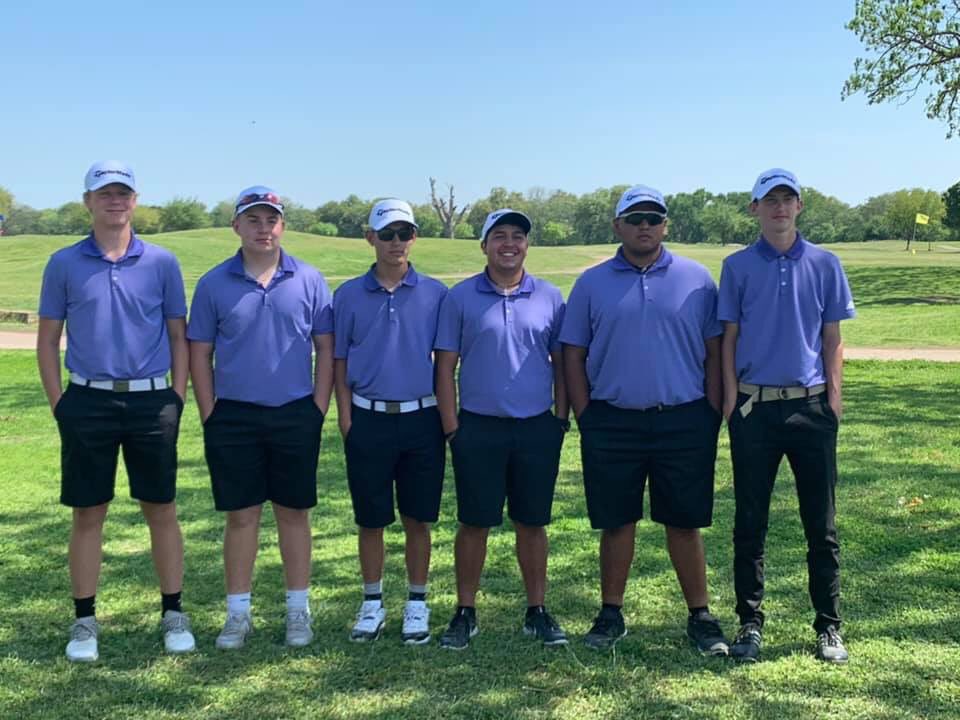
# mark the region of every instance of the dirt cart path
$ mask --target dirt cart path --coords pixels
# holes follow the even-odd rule
[[[924,360],[946,362],[960,362],[960,348],[892,348],[846,347],[844,353],[845,359],[858,360]],[[23,331],[0,331],[0,350],[20,350],[35,349],[36,333],[30,329]]]

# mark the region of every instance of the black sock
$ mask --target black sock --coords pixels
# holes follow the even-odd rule
[[[413,601],[426,601],[426,592],[409,592],[408,596],[408,600]]]
[[[709,613],[708,606],[704,606],[700,607],[692,607],[688,608],[690,618],[698,615],[702,612],[703,613]]]
[[[534,606],[528,606],[526,613],[526,617],[530,617],[536,614],[541,612],[545,612],[545,606],[541,605]]]
[[[164,593],[161,594],[161,602],[162,606],[161,613],[163,615],[169,610],[178,612],[182,612],[181,599],[182,591],[168,594]]]
[[[475,618],[476,614],[475,607],[471,606],[464,606],[460,605],[457,609],[456,614]]]
[[[382,601],[382,593],[364,593],[363,597],[365,602],[368,601]]]
[[[602,611],[614,612],[617,614],[621,614],[622,609],[622,605],[618,605],[609,603],[602,603]]]
[[[86,617],[95,617],[95,600],[96,596],[93,595],[85,598],[73,598],[75,609],[75,617],[78,619]]]

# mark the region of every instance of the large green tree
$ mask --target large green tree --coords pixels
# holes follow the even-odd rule
[[[909,190],[901,190],[894,193],[886,212],[886,224],[894,236],[905,240],[908,250],[916,229],[916,238],[923,241],[940,238],[942,228],[942,220],[944,213],[944,205],[940,194],[934,191],[916,188]],[[928,223],[918,228],[916,224],[917,213],[928,215]]]
[[[746,243],[755,235],[755,223],[737,206],[718,197],[709,202],[704,208],[700,215],[700,222],[708,241],[719,243],[723,245],[729,243]]]
[[[176,197],[164,206],[160,212],[163,232],[211,227],[211,220],[204,204],[195,198],[188,198]]]
[[[797,220],[798,228],[809,241],[816,243],[834,243],[862,239],[853,232],[855,217],[850,207],[835,197],[825,195],[811,187],[804,187],[803,192],[803,209]]]
[[[14,198],[11,192],[10,192],[0,185],[0,215],[9,215],[14,205]]]
[[[10,211],[4,224],[4,232],[8,235],[37,234],[42,234],[45,232],[42,226],[41,217],[41,212],[27,205],[14,204]]]
[[[162,230],[161,208],[155,206],[139,205],[135,208],[133,220],[133,228],[139,234],[153,234],[158,233]]]
[[[209,214],[211,221],[213,227],[231,227],[235,208],[234,200],[227,200],[223,200],[218,203],[210,210]]]
[[[960,182],[957,182],[949,188],[943,193],[942,198],[945,208],[945,213],[943,221],[944,226],[948,227],[953,231],[955,236],[960,232]]]
[[[929,92],[926,98],[926,113],[928,118],[941,120],[947,124],[947,137],[953,136],[960,128],[960,107],[957,102],[960,89],[960,0],[857,0],[853,19],[846,25],[863,43],[867,56],[855,59],[853,72],[844,84],[842,98],[862,92],[870,105],[897,99],[908,100],[922,89]]]

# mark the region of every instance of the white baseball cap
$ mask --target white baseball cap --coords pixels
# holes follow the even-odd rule
[[[136,193],[136,185],[133,170],[125,163],[113,160],[95,162],[86,173],[84,185],[86,191],[94,191],[112,183],[119,183],[125,185]]]
[[[379,231],[391,223],[400,221],[408,223],[418,229],[411,206],[405,201],[395,198],[387,198],[376,203],[371,210],[368,220],[368,224],[373,231]]]
[[[483,225],[481,233],[481,240],[485,240],[489,232],[495,227],[502,224],[514,224],[522,228],[525,234],[529,233],[532,227],[532,223],[529,217],[522,212],[508,208],[504,208],[489,213]]]
[[[799,198],[801,191],[801,186],[796,176],[790,171],[780,168],[773,168],[761,174],[758,177],[753,187],[752,194],[752,201],[757,201],[763,198],[774,188],[780,186],[784,186],[793,190]]]
[[[616,217],[618,218],[626,214],[627,210],[638,203],[647,202],[655,203],[661,207],[664,213],[668,212],[663,195],[659,190],[643,185],[636,185],[625,191],[618,202],[616,208]]]
[[[282,217],[284,209],[284,207],[278,194],[270,188],[265,186],[251,186],[240,192],[235,203],[234,219],[250,208],[259,205],[266,205],[278,211]]]

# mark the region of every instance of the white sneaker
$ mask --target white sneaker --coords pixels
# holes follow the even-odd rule
[[[223,628],[216,640],[215,646],[219,649],[239,649],[243,647],[248,636],[252,633],[253,629],[252,619],[249,613],[244,612],[242,613],[228,614]]]
[[[285,641],[287,646],[296,647],[303,647],[309,645],[313,638],[313,633],[311,625],[312,619],[309,610],[305,609],[299,609],[297,610],[288,610],[286,618],[286,636]]]
[[[430,639],[429,623],[430,611],[425,601],[419,600],[410,600],[405,604],[401,639],[404,643],[410,645],[418,645],[428,643]]]
[[[75,620],[70,631],[70,639],[66,647],[66,658],[73,662],[95,662],[98,658],[98,640],[99,626],[93,616]]]
[[[362,603],[357,614],[357,619],[350,636],[351,640],[359,642],[376,641],[381,635],[385,622],[385,608],[380,600],[369,600]]]
[[[163,633],[164,644],[166,652],[176,654],[191,652],[195,650],[195,640],[191,630],[190,622],[188,617],[185,613],[169,610],[164,613],[161,623],[161,629]]]

